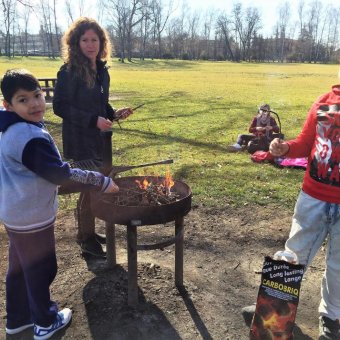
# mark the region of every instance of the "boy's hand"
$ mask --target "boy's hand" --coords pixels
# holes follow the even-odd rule
[[[289,151],[289,147],[287,143],[286,142],[282,142],[279,138],[275,138],[270,144],[269,148],[269,152],[275,157],[280,157],[284,155]]]
[[[104,192],[105,193],[117,193],[119,190],[119,188],[115,182],[110,178],[110,183]]]

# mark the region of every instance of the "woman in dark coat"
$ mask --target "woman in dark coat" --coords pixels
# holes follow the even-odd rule
[[[111,128],[113,120],[127,118],[132,112],[132,108],[123,108],[116,111],[109,103],[109,94],[110,78],[106,64],[110,58],[111,46],[107,33],[94,19],[83,17],[73,23],[63,37],[63,56],[65,63],[58,72],[53,102],[54,113],[63,119],[62,124],[63,153],[64,158],[76,161],[90,160],[96,160],[100,163],[102,159],[103,142],[100,132]],[[105,253],[102,248],[100,242],[105,242],[104,238],[95,233],[95,218],[91,210],[90,202],[91,198],[89,193],[81,193],[77,205],[78,233],[77,238],[83,252],[96,256],[105,257]]]

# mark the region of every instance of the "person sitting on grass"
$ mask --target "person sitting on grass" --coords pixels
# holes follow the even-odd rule
[[[269,144],[274,138],[279,137],[278,134],[280,130],[274,118],[270,114],[270,107],[268,104],[264,104],[259,107],[257,115],[253,119],[249,129],[250,134],[240,134],[237,139],[236,143],[230,146],[229,151],[240,151],[245,149],[253,142],[258,138],[258,142],[256,148],[258,150],[268,151]],[[250,149],[249,152],[253,153]]]
[[[6,277],[6,331],[8,335],[17,334],[29,328],[33,330],[35,340],[50,338],[55,333],[69,324],[73,313],[68,307],[58,311],[57,304],[50,299],[50,287],[57,273],[57,266],[54,231],[54,224],[57,212],[57,191],[58,185],[77,182],[85,189],[106,192],[117,192],[119,189],[112,179],[96,172],[70,168],[69,164],[62,161],[60,154],[52,138],[44,126],[43,119],[46,107],[45,99],[38,80],[28,70],[7,70],[1,81],[1,90],[4,98],[3,105],[5,109],[0,112],[0,221],[3,223],[9,239],[8,269]]]

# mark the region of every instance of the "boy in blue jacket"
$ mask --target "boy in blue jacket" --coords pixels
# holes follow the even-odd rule
[[[7,315],[6,334],[17,334],[28,328],[34,327],[34,339],[48,339],[56,332],[70,323],[72,312],[68,307],[58,312],[57,304],[50,299],[50,286],[57,274],[57,265],[55,249],[54,226],[57,210],[57,187],[70,181],[81,183],[86,190],[100,190],[107,193],[119,191],[118,187],[111,179],[96,172],[70,168],[68,163],[63,162],[55,143],[43,124],[43,118],[46,106],[43,92],[37,79],[26,70],[8,70],[1,81],[1,89],[4,99],[3,104],[6,110],[0,111],[0,220],[4,225],[9,238],[9,264],[6,279],[6,307]]]

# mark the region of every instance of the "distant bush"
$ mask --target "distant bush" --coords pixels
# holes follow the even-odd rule
[[[190,60],[191,59],[188,53],[183,53],[182,56],[182,60]]]
[[[163,59],[174,59],[174,57],[172,53],[168,52],[169,53],[164,53],[163,55]]]
[[[206,52],[202,52],[200,56],[200,59],[203,60],[208,60],[209,58],[209,57]]]

